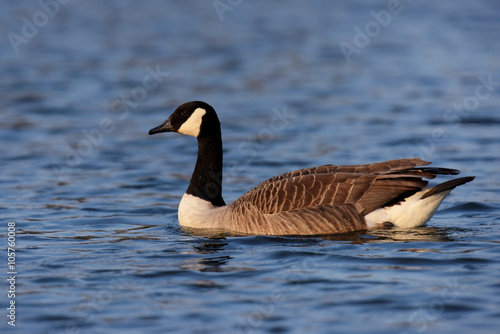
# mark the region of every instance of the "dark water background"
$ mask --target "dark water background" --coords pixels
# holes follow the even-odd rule
[[[500,322],[500,38],[500,3],[496,1],[403,1],[393,9],[384,1],[220,1],[215,4],[230,4],[220,16],[212,1],[72,1],[43,9],[37,1],[3,1],[0,5],[0,54],[1,218],[2,280],[0,332],[27,333],[498,333]],[[175,211],[191,175],[197,150],[195,139],[173,134],[147,136],[147,131],[165,119],[179,103],[200,99],[214,105],[222,121],[225,150],[225,198],[228,203],[264,179],[292,169],[328,163],[353,164],[413,156],[433,161],[435,165],[461,169],[464,175],[477,175],[476,181],[456,189],[425,228],[364,233],[332,238],[255,237],[208,239],[180,232]],[[7,325],[7,222],[16,222],[16,328]]]

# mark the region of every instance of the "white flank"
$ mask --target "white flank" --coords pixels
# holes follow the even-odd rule
[[[408,228],[415,227],[424,225],[435,213],[443,200],[451,191],[452,189],[438,193],[424,199],[421,199],[422,195],[432,188],[428,187],[408,198],[404,201],[396,205],[381,208],[374,211],[365,216],[368,228],[377,228],[381,224],[385,222],[391,222],[395,227]]]
[[[202,228],[211,228],[210,223],[211,219],[215,213],[220,209],[225,207],[218,207],[214,206],[211,202],[204,200],[196,196],[185,193],[182,198],[178,210],[178,214],[179,224],[184,227],[201,229]]]
[[[202,117],[206,114],[206,110],[202,108],[197,108],[191,115],[181,126],[178,130],[177,132],[183,134],[192,136],[197,137],[199,134],[202,122]]]

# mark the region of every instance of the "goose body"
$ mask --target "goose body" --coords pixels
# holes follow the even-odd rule
[[[459,170],[426,166],[431,163],[418,159],[400,159],[362,165],[326,165],[298,170],[279,175],[264,181],[227,206],[221,195],[223,158],[220,123],[214,108],[200,100],[180,105],[165,122],[149,131],[150,135],[162,132],[176,132],[196,137],[198,141],[198,155],[196,165],[188,188],[179,205],[178,214],[180,226],[192,229],[205,229],[245,235],[323,235],[379,228],[389,225],[399,227],[414,227],[424,225],[434,214],[444,198],[456,187],[474,179],[470,177],[458,178],[430,187],[425,179],[432,179],[439,175],[457,175]]]

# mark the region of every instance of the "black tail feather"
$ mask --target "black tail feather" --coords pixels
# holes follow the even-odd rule
[[[468,177],[463,177],[455,179],[439,184],[431,189],[423,195],[422,195],[421,199],[424,199],[438,193],[445,191],[450,190],[458,186],[466,183],[471,181],[476,177],[474,176],[470,176]]]

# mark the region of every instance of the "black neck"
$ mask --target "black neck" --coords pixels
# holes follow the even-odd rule
[[[222,197],[222,170],[223,162],[222,141],[220,131],[219,133],[206,137],[198,138],[198,155],[196,165],[188,188],[186,193],[199,197],[210,202],[216,206],[223,206],[225,203]]]

